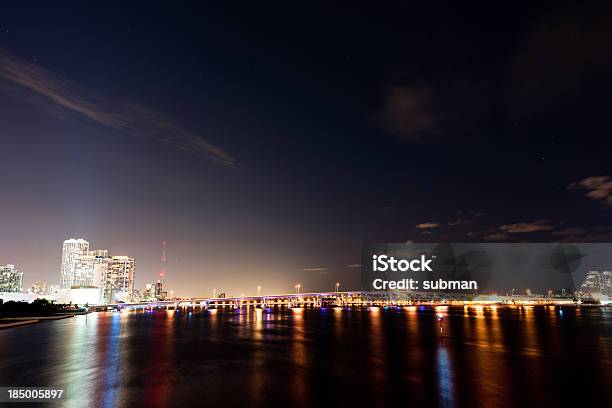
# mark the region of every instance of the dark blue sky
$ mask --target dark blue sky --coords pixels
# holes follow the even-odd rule
[[[298,281],[308,290],[331,289],[338,280],[346,287],[358,287],[360,249],[362,242],[609,240],[612,198],[609,111],[612,10],[559,4],[513,4],[513,8],[434,4],[430,8],[402,3],[350,8],[286,4],[275,7],[204,2],[182,5],[141,3],[125,7],[14,3],[0,5],[0,149],[2,153],[0,263],[14,263],[24,271],[27,280],[58,281],[62,239],[81,235],[98,247],[137,258],[137,287],[158,277],[160,240],[168,241],[168,285],[183,295],[207,294],[214,286],[235,294],[253,292],[259,283],[268,291],[290,291]]]

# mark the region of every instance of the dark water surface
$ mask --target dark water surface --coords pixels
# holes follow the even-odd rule
[[[612,400],[612,307],[543,307],[476,307],[377,309],[283,309],[268,313],[259,309],[200,311],[113,312],[97,313],[0,331],[0,386],[52,386],[66,389],[63,405],[79,407],[222,405],[227,406],[386,406],[400,403],[407,406],[482,407],[587,404],[608,405]],[[444,315],[442,336],[437,316]]]

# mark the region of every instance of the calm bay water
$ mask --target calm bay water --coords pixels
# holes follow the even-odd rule
[[[227,406],[307,406],[358,405],[387,406],[400,402],[404,405],[453,407],[478,406],[486,407],[564,404],[570,403],[607,405],[612,399],[612,308],[575,307],[419,308],[397,309],[283,309],[268,313],[259,309],[201,311],[105,312],[0,331],[0,386],[52,386],[66,389],[63,405],[79,407],[222,405]],[[442,335],[437,314],[444,315]]]

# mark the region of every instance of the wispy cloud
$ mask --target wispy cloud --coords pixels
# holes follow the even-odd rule
[[[546,231],[551,231],[555,229],[555,224],[553,221],[540,219],[542,220],[538,220],[529,222],[521,222],[501,225],[490,230],[485,233],[484,238],[486,240],[509,240],[513,239],[512,235]]]
[[[442,229],[446,227],[460,227],[466,225],[471,224],[475,221],[474,218],[483,215],[483,212],[473,211],[463,211],[461,210],[456,212],[457,219],[451,219],[447,221],[439,221],[441,222],[433,221],[425,222],[417,224],[416,228],[421,230]]]
[[[567,189],[574,190],[586,190],[586,197],[595,200],[604,200],[608,205],[612,205],[612,178],[609,176],[592,176],[581,180],[578,182],[569,184]]]
[[[14,94],[35,104],[52,115],[65,121],[77,119],[104,126],[136,137],[150,137],[179,149],[191,152],[221,165],[232,168],[238,168],[239,164],[237,160],[219,147],[214,145],[199,135],[184,128],[174,120],[158,112],[137,104],[111,101],[59,76],[53,72],[16,56],[0,48],[0,89]]]
[[[383,116],[384,126],[390,133],[415,137],[428,133],[436,129],[439,124],[439,119],[434,112],[434,96],[432,91],[429,87],[423,86],[392,86],[387,88],[386,100],[383,110]]]
[[[418,229],[429,229],[438,228],[442,225],[440,223],[436,222],[425,222],[423,223],[417,224],[416,227]]]
[[[486,240],[506,240],[510,239],[510,236],[508,234],[502,233],[493,233],[488,235],[487,235],[483,238]]]
[[[501,225],[499,228],[502,232],[515,234],[516,233],[528,233],[532,232],[553,230],[555,227],[550,220],[538,220],[531,222],[522,222],[511,224]]]
[[[557,237],[560,241],[565,242],[579,241],[582,242],[608,242],[612,237],[612,226],[599,226],[595,227],[572,227],[552,232],[552,235]]]
[[[538,220],[531,222],[523,222],[512,224],[503,225],[485,231],[477,232],[468,232],[467,237],[481,237],[487,241],[515,241],[518,237],[528,233],[539,232],[545,234],[538,237],[545,239],[550,242],[605,242],[612,239],[612,226],[582,227],[571,227],[559,228],[564,222],[556,222],[549,220]]]
[[[462,127],[474,118],[477,101],[481,99],[481,86],[479,81],[457,79],[432,82],[428,83],[424,82],[400,84],[396,83],[386,87],[384,91],[384,99],[381,114],[383,128],[388,132],[399,137],[422,141],[429,140],[438,140],[447,136],[451,128]]]
[[[359,268],[363,265],[359,264],[351,264],[346,266],[349,268]]]
[[[573,227],[569,228],[566,228],[561,230],[555,231],[552,232],[552,235],[561,236],[577,236],[586,234],[588,232],[586,229],[578,227]]]
[[[327,273],[328,269],[329,268],[319,267],[312,267],[308,268],[305,268],[301,269],[302,271],[309,272],[313,272],[319,274],[323,274]]]
[[[446,224],[450,227],[460,226],[465,225],[472,223],[472,220],[466,219],[458,219],[460,220],[450,221]]]

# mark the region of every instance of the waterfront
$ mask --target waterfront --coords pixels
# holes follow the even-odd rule
[[[167,311],[105,312],[0,331],[0,386],[51,386],[65,389],[65,406],[181,406],[191,404],[298,406],[364,405],[381,406],[400,401],[405,405],[452,406],[499,406],[579,403],[584,404],[603,404],[611,399],[612,357],[612,309],[603,307],[506,306],[432,307],[343,309],[339,308],[285,308],[268,311],[253,308]],[[442,336],[438,314],[444,319]]]

